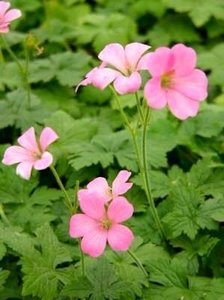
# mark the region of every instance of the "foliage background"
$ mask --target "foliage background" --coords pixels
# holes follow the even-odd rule
[[[128,222],[136,236],[132,250],[141,260],[150,274],[148,281],[127,254],[115,254],[107,250],[105,256],[97,260],[86,258],[86,277],[81,277],[80,256],[78,242],[69,238],[68,233],[69,216],[62,202],[62,195],[48,170],[33,174],[31,181],[24,181],[16,176],[14,167],[0,166],[0,211],[4,210],[10,224],[5,220],[0,221],[0,299],[98,299],[154,299],[173,299],[205,300],[224,299],[224,245],[223,241],[224,201],[224,177],[223,172],[224,150],[223,124],[224,116],[224,42],[224,0],[125,0],[121,1],[105,0],[88,1],[76,0],[11,0],[12,6],[22,9],[23,17],[12,24],[13,31],[5,36],[22,63],[27,64],[27,51],[29,55],[29,82],[32,88],[30,105],[27,101],[27,90],[17,66],[2,46],[0,60],[0,116],[1,152],[19,136],[22,131],[31,126],[39,130],[45,125],[52,126],[60,136],[59,141],[52,146],[57,168],[67,188],[73,197],[76,180],[83,186],[95,176],[104,176],[113,179],[119,169],[124,168],[132,171],[135,188],[127,195],[135,208],[135,216]],[[206,71],[209,77],[209,96],[197,117],[183,122],[176,120],[166,110],[153,112],[151,124],[148,134],[150,173],[153,193],[169,242],[168,250],[163,247],[150,214],[134,160],[134,153],[128,133],[124,129],[112,95],[109,90],[101,91],[89,86],[74,92],[74,88],[91,68],[97,64],[97,54],[107,43],[114,42],[125,44],[134,41],[149,43],[153,49],[159,46],[170,46],[179,41],[193,47],[198,51],[198,65]],[[122,96],[122,105],[131,118],[135,116],[135,103],[132,95]]]

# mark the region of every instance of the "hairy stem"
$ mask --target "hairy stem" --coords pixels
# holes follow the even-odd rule
[[[131,250],[126,251],[128,252],[128,253],[136,263],[138,266],[142,271],[146,277],[147,278],[148,278],[148,274],[140,260]]]

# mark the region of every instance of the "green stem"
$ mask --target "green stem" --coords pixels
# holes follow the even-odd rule
[[[64,202],[65,204],[68,208],[70,211],[72,215],[73,213],[73,206],[70,198],[58,174],[55,168],[53,167],[55,166],[50,166],[50,170],[51,170],[60,188],[64,194],[65,198],[64,197],[65,201]]]
[[[82,276],[85,277],[85,259],[84,254],[81,248],[81,239],[79,243],[80,247],[80,251],[81,259],[81,264]]]
[[[2,204],[0,204],[0,215],[4,223],[9,226],[10,224],[10,222],[5,214],[4,209]]]
[[[139,93],[135,92],[136,101],[137,107],[141,122],[143,125],[144,120],[144,116],[142,110],[140,100],[138,96],[138,94]]]
[[[142,271],[147,278],[148,278],[148,274],[140,260],[131,250],[129,250],[127,251],[130,256],[131,256],[138,266]]]
[[[26,66],[25,70],[24,79],[27,91],[27,99],[29,107],[31,106],[31,89],[30,84],[28,79],[29,67],[29,52],[27,48],[25,46],[25,52],[26,62]]]
[[[149,203],[153,217],[155,221],[161,237],[162,237],[162,239],[166,240],[165,235],[159,216],[152,196],[151,187],[150,181],[148,173],[147,156],[147,131],[148,123],[150,115],[150,111],[149,108],[146,108],[146,113],[143,127],[142,142],[142,155],[143,171],[143,175],[144,183],[147,199]]]

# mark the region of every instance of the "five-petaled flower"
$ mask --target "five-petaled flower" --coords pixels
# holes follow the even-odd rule
[[[9,30],[9,26],[11,22],[12,21],[18,18],[22,15],[20,10],[18,9],[9,9],[11,5],[10,2],[4,1],[0,1],[0,33],[7,33]]]
[[[26,180],[30,179],[32,168],[38,170],[42,170],[47,168],[53,163],[53,158],[52,154],[46,151],[48,146],[56,140],[58,139],[58,135],[54,131],[54,130],[48,127],[44,128],[41,133],[39,141],[37,141],[35,135],[35,131],[33,127],[31,127],[24,133],[17,140],[20,146],[11,146],[6,149],[2,162],[6,165],[10,165],[19,163],[16,170],[16,173]]]
[[[83,213],[78,213],[72,216],[70,220],[70,227],[69,232],[71,237],[75,238],[82,237],[81,248],[83,252],[93,257],[98,257],[104,252],[107,242],[114,251],[126,251],[130,246],[134,238],[132,231],[128,227],[121,224],[120,223],[130,218],[133,213],[133,206],[128,202],[126,198],[119,196],[106,204],[104,200],[100,195],[95,192],[88,191],[85,196],[79,199],[80,207]]]
[[[131,172],[129,172],[125,170],[121,170],[118,174],[114,180],[112,184],[112,187],[109,186],[107,181],[106,179],[102,177],[98,177],[93,180],[87,185],[87,189],[83,189],[79,190],[78,195],[79,199],[85,198],[85,195],[91,192],[97,193],[104,201],[105,203],[118,196],[122,195],[128,191],[132,186],[133,184],[127,181],[131,175]]]
[[[85,79],[79,84],[77,88],[81,85],[86,85],[91,84],[96,87],[103,90],[106,87],[113,82],[114,87],[116,91],[120,94],[132,93],[136,92],[140,87],[142,82],[141,75],[138,73],[141,69],[141,60],[144,56],[145,52],[151,47],[141,43],[136,42],[128,44],[124,47],[117,43],[113,43],[109,44],[99,53],[98,57],[102,62],[100,66],[96,67],[87,74]]]
[[[146,84],[144,90],[144,95],[147,100],[149,106],[156,109],[160,109],[168,105],[172,113],[178,118],[182,120],[194,116],[198,113],[200,102],[204,100],[207,96],[207,85],[208,83],[207,78],[204,72],[195,68],[196,64],[196,53],[193,49],[182,44],[177,44],[170,49],[166,47],[160,47],[154,52],[146,54],[143,59],[141,67],[148,70],[152,77]]]

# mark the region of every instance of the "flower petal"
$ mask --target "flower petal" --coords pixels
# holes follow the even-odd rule
[[[207,96],[207,91],[208,81],[207,77],[203,71],[196,69],[189,74],[189,75],[182,77],[178,77],[174,79],[174,89],[177,91],[194,100],[201,101],[205,100]]]
[[[106,246],[107,236],[107,231],[99,228],[99,229],[92,230],[92,231],[84,235],[84,236],[81,242],[81,248],[83,252],[93,257],[97,257],[101,255],[104,251]]]
[[[119,224],[114,224],[108,232],[108,242],[112,249],[116,251],[127,251],[134,239],[134,236],[131,230],[127,227],[123,225]]]
[[[9,10],[5,15],[4,18],[4,22],[10,22],[20,17],[21,17],[22,14],[20,10],[18,9],[13,9]]]
[[[89,217],[83,214],[76,214],[72,216],[70,220],[69,233],[71,237],[75,238],[79,237],[83,237],[86,234],[96,229],[99,225],[96,221]]]
[[[2,24],[4,25],[0,25],[0,33],[5,33],[9,32],[9,26],[8,28],[9,24],[7,23]]]
[[[154,77],[147,82],[144,89],[144,97],[145,97],[147,101],[149,106],[156,109],[160,109],[166,106],[167,102],[167,99],[166,92],[162,87],[161,89],[160,77]]]
[[[34,158],[33,158],[28,150],[23,148],[19,146],[12,146],[8,148],[7,148],[4,154],[4,156],[2,162],[3,164],[7,165],[11,165],[13,164],[27,161],[30,162],[34,161]]]
[[[87,188],[89,191],[98,193],[98,195],[105,201],[103,202],[108,202],[112,197],[111,189],[108,184],[105,178],[101,177],[98,177],[93,180],[87,185]]]
[[[102,90],[106,88],[116,77],[120,75],[120,73],[112,69],[108,68],[96,68],[94,72],[92,73],[90,78],[92,85]]]
[[[175,60],[174,64],[175,74],[179,76],[187,75],[192,72],[196,65],[196,53],[194,49],[190,47],[188,47],[183,44],[176,44],[175,46],[171,48],[171,51],[173,55]]]
[[[32,166],[33,168],[33,163],[31,162],[22,162],[17,166],[16,170],[16,174],[27,180],[29,180],[31,176]]]
[[[127,181],[131,175],[131,172],[125,171],[127,170],[123,170],[121,171],[120,171],[114,180],[112,184],[112,191],[113,197],[115,197],[119,195],[121,195],[125,193],[132,187],[133,183],[131,183],[127,182]]]
[[[43,129],[40,135],[40,142],[39,140],[40,146],[42,151],[45,151],[49,145],[53,143],[53,142],[59,138],[55,131],[51,128],[49,127],[47,127]]]
[[[129,219],[132,215],[134,211],[133,205],[127,201],[127,199],[123,197],[118,197],[114,199],[113,199],[108,208],[107,214],[109,219],[116,223],[119,223]]]
[[[133,93],[137,91],[141,86],[141,82],[142,82],[140,74],[137,72],[133,72],[129,77],[121,75],[116,78],[114,82],[114,87],[116,91],[120,94]]]
[[[98,54],[99,59],[108,64],[115,67],[118,70],[124,73],[125,74],[128,68],[128,64],[126,59],[125,52],[123,46],[117,43],[112,43],[105,46],[105,48]]]
[[[51,165],[53,161],[53,157],[51,153],[47,152],[44,152],[41,157],[41,158],[35,161],[34,164],[34,168],[37,170],[42,170],[47,168]]]
[[[38,146],[36,141],[35,132],[35,131],[33,127],[30,128],[18,138],[18,143],[23,147],[28,150],[32,151],[33,152],[39,152]]]
[[[78,197],[80,205],[81,210],[88,216],[96,220],[100,220],[104,217],[105,213],[105,208],[104,206],[105,202],[97,193],[88,191],[83,189],[78,192]]]
[[[9,9],[10,5],[10,2],[2,1],[0,1],[0,15],[1,17],[5,15],[5,12]]]
[[[125,53],[129,68],[133,71],[135,71],[137,68],[138,63],[143,54],[151,47],[149,46],[141,43],[133,42],[135,43],[131,43],[125,46],[125,50],[124,48]]]
[[[178,118],[182,120],[184,120],[188,118],[189,117],[193,117],[197,115],[199,108],[199,102],[191,99],[178,92],[174,90],[169,90],[167,93],[168,105],[172,113]]]

